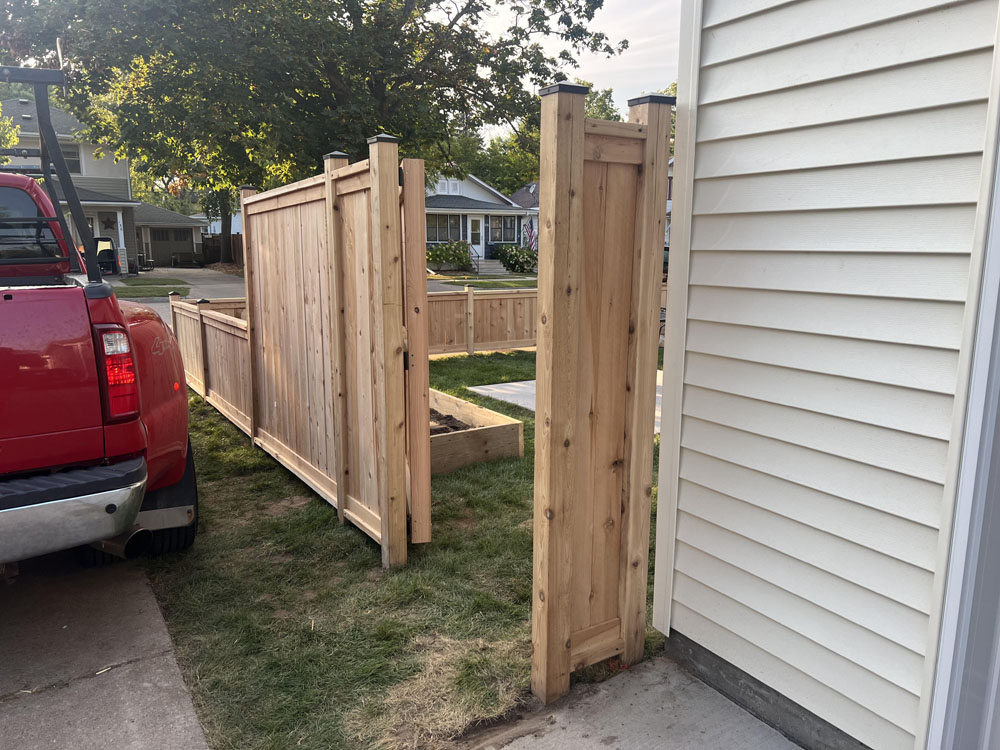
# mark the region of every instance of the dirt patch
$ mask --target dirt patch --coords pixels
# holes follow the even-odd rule
[[[303,507],[311,501],[310,497],[300,496],[291,496],[274,501],[264,506],[263,513],[265,517],[272,518],[281,516],[289,512]]]
[[[471,429],[472,427],[451,415],[446,415],[432,408],[430,411],[430,435],[435,435],[448,433]]]
[[[474,529],[478,524],[478,520],[473,513],[471,512],[466,515],[459,517],[455,520],[455,525],[464,530]]]
[[[521,703],[526,687],[514,674],[499,670],[489,685],[489,701],[470,694],[467,686],[462,686],[461,665],[491,656],[501,662],[513,659],[526,661],[525,644],[488,642],[481,640],[462,641],[435,636],[419,638],[414,645],[415,652],[424,654],[423,670],[345,715],[345,727],[356,739],[386,750],[408,750],[415,747],[424,750],[442,750],[455,747],[454,742],[474,724],[507,715]]]
[[[228,263],[213,263],[205,266],[205,268],[230,275],[242,277],[244,276],[244,269],[236,264]]]

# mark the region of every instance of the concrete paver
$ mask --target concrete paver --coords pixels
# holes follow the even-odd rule
[[[164,749],[207,750],[207,745],[179,670],[162,614],[142,570],[129,562],[88,570],[79,568],[71,552],[25,561],[15,582],[0,587],[0,750],[40,750],[44,748],[71,748],[82,750],[113,747],[129,750]]]
[[[666,658],[654,658],[601,684],[576,686],[568,697],[501,730],[474,739],[467,747],[472,750],[797,750],[798,746]]]

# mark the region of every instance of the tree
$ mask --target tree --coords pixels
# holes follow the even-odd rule
[[[137,164],[133,162],[130,165],[132,192],[136,199],[188,216],[198,213],[201,209],[201,194],[192,188],[190,181],[186,175],[174,174],[157,177],[148,172],[137,168]]]
[[[19,126],[14,123],[12,118],[2,116],[2,109],[0,109],[0,148],[10,148],[16,145],[19,135]],[[0,156],[0,164],[5,164],[10,160],[6,157]]]
[[[57,35],[70,62],[68,101],[95,141],[113,144],[118,154],[140,161],[151,174],[183,173],[209,191],[229,191],[246,182],[265,187],[318,172],[323,154],[336,149],[361,157],[367,137],[383,130],[402,138],[404,153],[420,154],[450,141],[455,134],[500,124],[514,124],[534,110],[537,101],[524,87],[548,84],[583,51],[613,54],[625,48],[588,27],[604,0],[227,0],[130,0],[124,6],[117,0],[0,0],[0,55],[10,62],[33,60],[52,65]],[[507,29],[494,34],[488,30],[495,9],[507,14]],[[559,39],[564,49],[552,55],[540,43],[544,37]]]
[[[585,99],[585,115],[590,118],[617,121],[621,121],[622,117],[614,104],[612,88],[596,89],[592,82],[576,79],[577,84],[588,86],[590,90]]]
[[[670,154],[672,158],[674,153],[676,122],[676,112],[674,111],[671,115],[670,142]],[[656,93],[660,93],[675,97],[677,96],[677,82],[675,81]]]

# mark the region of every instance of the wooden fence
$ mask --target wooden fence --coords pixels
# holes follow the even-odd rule
[[[536,346],[538,289],[532,288],[489,290],[476,289],[467,286],[463,291],[433,292],[427,295],[427,313],[429,332],[429,350],[431,354],[513,349]],[[661,288],[661,309],[666,307],[666,283]]]
[[[171,321],[181,349],[188,385],[247,434],[251,434],[251,418],[253,399],[250,378],[250,360],[248,327],[245,318],[245,299],[231,299],[196,302],[184,301],[173,295],[170,304]]]
[[[247,299],[195,303],[171,299],[171,317],[182,351],[189,384],[339,511],[340,520],[352,522],[381,544],[384,566],[404,564],[407,556],[407,512],[410,517],[410,542],[430,541],[430,445],[426,303],[426,259],[423,161],[404,160],[400,169],[396,139],[380,135],[370,141],[370,159],[349,166],[343,154],[328,155],[322,175],[259,194],[249,187],[241,190],[247,289]]]
[[[429,293],[428,301],[429,353],[484,351],[534,346],[537,317],[537,289],[529,288],[519,289],[479,290],[467,286],[464,290]]]
[[[630,123],[584,119],[585,87],[561,84],[542,90],[540,225],[535,483],[532,689],[546,703],[568,692],[570,671],[617,655],[627,664],[640,659],[643,651],[652,472],[658,325],[672,99],[656,95],[630,102]]]

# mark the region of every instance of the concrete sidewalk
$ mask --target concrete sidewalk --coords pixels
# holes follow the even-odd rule
[[[69,552],[22,562],[20,574],[12,585],[0,584],[0,723],[0,748],[21,750],[62,749],[84,750],[114,748],[121,750],[207,750],[208,747],[180,673],[161,611],[142,570],[131,562],[90,570],[81,569]]]
[[[479,394],[535,411],[536,381],[530,380],[469,387],[469,390]],[[659,434],[660,428],[663,373],[661,369],[657,372],[656,401],[654,427],[654,434]]]
[[[796,750],[796,745],[690,674],[668,658],[660,657],[648,661],[603,683],[576,686],[569,696],[510,725],[470,738],[465,750]]]

